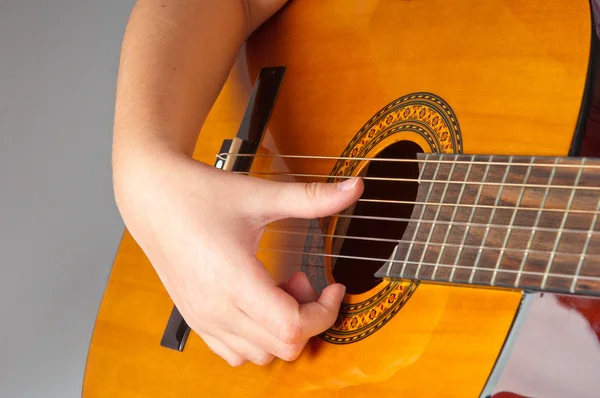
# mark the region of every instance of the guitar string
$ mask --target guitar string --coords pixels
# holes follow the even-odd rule
[[[450,164],[454,163],[465,164],[486,165],[499,166],[503,165],[522,166],[526,167],[531,164],[527,162],[513,162],[515,163],[487,160],[489,161],[477,160],[467,161],[463,160],[425,159],[383,158],[365,157],[344,157],[313,155],[286,155],[264,154],[246,154],[220,153],[216,155],[217,159],[225,162],[228,156],[235,157],[256,158],[260,157],[290,159],[313,160],[325,160],[336,161],[341,160],[391,162],[412,163],[437,163]],[[534,163],[534,166],[539,167],[574,168],[581,168],[581,165],[577,164],[561,163],[557,164],[551,163]],[[449,157],[470,156],[463,154],[454,154],[430,153],[425,156],[441,156]],[[535,160],[550,160],[555,158],[549,157],[536,157],[520,156],[524,158],[532,158]],[[600,164],[589,164],[584,167],[586,169],[600,169]],[[476,155],[490,158],[499,157],[508,158],[508,156],[496,155]],[[564,157],[557,158],[576,162],[578,158]],[[598,158],[588,158],[596,160]]]
[[[566,210],[557,208],[534,207],[512,206],[499,206],[493,205],[473,204],[453,203],[431,202],[418,201],[394,200],[360,198],[357,202],[389,204],[408,204],[434,206],[447,206],[458,207],[475,208],[490,209],[519,210],[530,211],[557,212],[562,213]],[[599,211],[578,209],[573,209],[568,212],[571,213],[577,213],[594,215]]]
[[[549,251],[530,249],[507,248],[497,247],[459,244],[453,243],[445,243],[431,242],[427,243],[416,240],[408,240],[377,237],[372,237],[353,235],[348,235],[330,234],[319,232],[298,232],[275,228],[266,228],[264,233],[284,234],[300,236],[308,236],[306,235],[328,238],[350,239],[351,240],[380,242],[391,243],[395,243],[416,244],[426,246],[437,246],[449,248],[458,248],[463,247],[467,249],[477,250],[481,249],[489,251],[499,251],[503,250],[509,252],[537,254],[549,255],[553,252]],[[581,253],[555,251],[556,254],[567,256],[581,257]],[[587,258],[600,259],[600,254],[589,254],[584,257]],[[589,234],[587,230],[584,233]]]
[[[469,182],[432,179],[405,178],[387,177],[359,177],[364,180],[396,182],[408,182],[450,184],[475,185],[483,185],[507,187],[544,188],[549,186],[546,184],[534,184],[512,183],[491,182],[477,181],[467,181]],[[335,176],[319,174],[298,173],[278,172],[254,172],[232,171],[230,173],[246,175],[285,177],[299,177],[322,178],[351,179],[356,176]],[[600,187],[589,186],[551,185],[550,189],[563,189],[581,191],[600,191]]]
[[[447,203],[426,201],[394,200],[383,199],[363,198],[359,198],[357,202],[389,204],[404,204],[423,205],[450,206],[484,208],[494,209],[519,210],[532,211],[541,210],[545,212],[558,212],[563,213],[565,209],[556,208],[513,206],[504,206],[462,203]],[[593,215],[597,211],[578,209],[571,209],[570,213],[590,214]],[[550,189],[556,187],[553,185],[522,185],[526,188],[543,188]],[[297,174],[270,174],[266,173],[263,175],[278,176],[294,176]],[[458,181],[455,183],[467,185],[471,182],[465,183],[465,181]],[[398,181],[396,179],[375,178],[378,180],[389,180]],[[321,178],[330,177],[323,175],[313,175]],[[238,174],[250,174],[247,172],[232,172]],[[435,180],[435,182],[444,183],[447,181],[441,180]],[[376,179],[372,177],[360,177],[363,179]],[[340,176],[340,178],[352,178],[352,176]],[[574,187],[564,186],[564,189],[571,189]],[[408,181],[419,181],[417,178]],[[483,183],[479,186],[486,185],[488,183]],[[427,180],[419,180],[425,182]],[[498,185],[502,185],[500,182]]]
[[[446,278],[442,279],[423,278],[419,279],[409,276],[404,277],[391,277],[390,279],[413,281],[425,281],[441,283],[458,284],[464,284],[477,286],[480,285],[499,288],[525,289],[536,288],[538,285],[525,284],[521,285],[507,284],[492,286],[487,283],[485,279],[481,280],[468,281],[459,279],[455,282],[451,281]],[[262,263],[271,266],[279,266],[289,268],[307,268],[305,267],[323,269],[328,268],[328,266],[303,263],[290,263],[286,261],[273,261],[269,260]],[[533,271],[524,271],[522,272],[525,276],[530,275],[537,278],[541,277],[541,273]],[[592,282],[600,282],[600,277],[587,277],[583,279],[588,279],[587,283]],[[549,276],[563,279],[571,277],[568,276],[557,274],[550,274]],[[492,272],[492,269],[486,268],[482,268],[483,271]],[[384,277],[373,277],[377,280],[384,280]],[[582,291],[589,290],[594,290],[586,286]],[[560,291],[567,293],[567,288]],[[460,268],[465,268],[465,266],[457,266]],[[551,286],[548,290],[553,291]],[[506,273],[515,273],[518,271],[510,272]],[[577,288],[575,292],[571,292],[576,294]]]
[[[263,155],[270,157],[307,159],[354,160],[387,161],[393,162],[430,163],[479,164],[521,166],[531,166],[532,163],[477,161],[435,160],[427,159],[423,160],[417,159],[400,159],[341,157],[307,156],[283,155]],[[577,190],[600,190],[598,187],[579,187],[559,185],[529,184],[507,183],[460,181],[429,180],[396,178],[362,177],[363,179],[372,180],[419,182],[443,183],[448,184],[452,183],[456,184],[485,185],[514,186],[536,188],[568,189],[573,192]],[[352,178],[352,176],[339,176],[293,173],[266,173],[244,172],[233,172],[238,174],[276,176],[327,178]],[[574,168],[578,168],[580,176],[582,168],[599,169],[600,165],[585,165],[587,166],[568,164],[538,164],[533,167]],[[543,275],[545,280],[548,276],[561,276],[558,274],[533,272],[529,271],[499,270],[503,272]],[[492,208],[508,208],[514,211],[523,210],[538,210],[564,212],[560,209],[538,209],[504,206],[492,206]],[[425,265],[472,269],[472,267],[465,267],[442,264],[430,264],[418,262],[418,266]],[[440,206],[483,207],[479,205],[436,203]],[[587,232],[589,236],[598,232],[596,231],[582,231],[559,228],[560,232]],[[571,210],[568,212],[575,212],[597,215],[597,212],[582,210]],[[355,259],[397,262],[389,259],[374,259],[354,257]],[[363,202],[372,201],[392,203],[390,201],[362,199]],[[499,272],[494,268],[477,268],[481,270],[494,271]],[[260,153],[253,155],[233,155],[253,157],[262,156]],[[409,201],[393,201],[397,203],[412,203]],[[395,221],[409,221],[411,220],[396,218]],[[590,277],[580,277],[578,279],[589,279]],[[487,227],[497,227],[488,223]],[[356,216],[345,216],[353,218],[360,218]],[[562,276],[572,278],[569,274]],[[538,158],[532,157],[531,162]],[[425,202],[419,204],[434,204]],[[452,222],[448,224],[463,224]],[[299,253],[295,254],[311,254],[309,253]],[[372,217],[360,217],[364,218],[374,218]],[[419,220],[425,222],[429,220]],[[349,258],[354,256],[344,256]],[[591,279],[600,279],[594,277]],[[334,255],[329,256],[341,257]],[[224,154],[227,156],[232,154]],[[494,250],[490,248],[486,250]]]
[[[529,285],[523,285],[520,287],[513,284],[508,284],[492,286],[485,282],[485,280],[481,281],[475,280],[476,281],[458,280],[455,282],[445,279],[439,279],[439,280],[428,278],[424,278],[420,281],[438,282],[437,283],[461,284],[465,283],[469,285],[480,286],[480,285],[499,288],[520,289],[524,289],[533,288]],[[307,268],[305,267],[324,269],[328,266],[302,263],[292,263],[280,261],[273,261],[269,260],[267,264],[266,260],[262,263],[272,266],[279,266],[289,268]],[[394,277],[390,279],[397,279],[409,281],[418,281],[419,279],[408,277]],[[526,275],[530,274],[536,277],[540,277],[539,273],[532,271],[523,271],[522,273]],[[588,277],[591,281],[600,282],[600,277]],[[554,277],[561,278],[561,275],[555,274],[551,274],[550,277]],[[383,277],[375,277],[376,280],[381,280],[386,279]],[[483,271],[493,272],[491,269],[483,269]],[[563,275],[562,278],[570,278],[570,276],[568,277]],[[566,293],[567,289],[560,291]],[[581,290],[585,293],[585,288]],[[551,288],[546,290],[554,290]],[[511,273],[516,273],[516,271]]]
[[[471,184],[508,186],[518,186],[528,188],[559,188],[572,190],[573,186],[534,184],[500,183],[467,181],[457,181],[431,180],[372,177],[362,177],[360,178],[370,180],[415,182],[452,183],[467,185]],[[395,200],[359,198],[359,202],[381,203],[394,204],[411,204],[430,205],[449,206],[472,207],[477,207],[494,209],[521,210],[531,211],[540,210],[540,208],[517,206],[504,206],[482,205],[455,203],[449,203]],[[249,172],[231,171],[237,174],[246,174],[270,176],[289,176],[304,177],[327,178],[352,178],[352,176],[336,176],[312,174],[290,173],[272,173]],[[571,209],[569,213],[595,214],[594,211],[578,209]],[[564,212],[564,209],[548,208],[542,208],[543,211],[556,212]],[[497,163],[489,162],[459,162],[465,164],[488,164],[493,165]],[[600,187],[577,187],[574,189],[600,190]],[[545,164],[542,166],[562,166],[559,164]],[[518,163],[505,163],[514,167]],[[523,163],[522,165],[533,166],[528,163]],[[578,165],[562,165],[569,166],[579,167]],[[388,160],[400,160],[398,159],[385,159]],[[348,158],[352,160],[357,158]]]
[[[361,198],[356,202],[391,204],[406,204],[432,206],[443,206],[462,207],[482,209],[522,210],[529,211],[539,211],[555,213],[564,213],[564,209],[540,207],[509,206],[502,206],[488,205],[464,203],[453,203],[431,202],[424,202],[416,200],[402,200]],[[597,214],[598,210],[570,209],[569,213],[587,214],[592,215]]]
[[[447,221],[420,219],[416,219],[400,217],[371,216],[365,215],[354,215],[339,214],[330,217],[357,219],[363,219],[384,221],[397,222],[419,222],[423,223],[440,224],[460,226],[464,226],[489,228],[507,228],[507,225],[497,224],[469,223],[470,222]],[[547,232],[555,232],[559,231],[559,228],[545,227],[537,227],[535,230]],[[587,229],[583,230],[564,228],[562,231],[570,233],[581,233],[586,234],[588,233]],[[516,225],[510,228],[514,229],[530,231],[531,227]],[[600,234],[600,231],[592,231],[593,234]]]
[[[298,251],[259,247],[258,250],[265,252],[275,252],[285,254],[289,254],[313,256],[336,258],[343,258],[353,260],[380,262],[387,263],[387,262],[400,263],[407,263],[416,265],[420,262],[371,257],[353,256],[335,254]],[[422,263],[421,265],[434,267],[453,268],[462,269],[471,271],[474,267],[470,266],[444,264],[426,263]],[[581,276],[577,279],[580,281],[583,280],[596,282],[600,282],[600,277],[592,276]],[[557,273],[551,273],[547,276],[566,279],[572,279],[573,275]],[[523,271],[520,273],[527,275],[531,275],[543,277],[547,273],[535,271]],[[500,269],[499,273],[516,274],[520,272],[516,270]],[[496,268],[478,267],[476,271],[482,271],[493,272]],[[410,279],[410,277],[401,274],[397,277]],[[428,280],[428,278],[419,278],[422,280]],[[444,281],[442,278],[435,281]],[[320,268],[325,266],[316,266]],[[313,266],[308,264],[305,266]]]
[[[504,228],[508,227],[504,225],[484,224],[440,221],[432,220],[424,220],[420,219],[419,223],[447,224],[451,226],[454,225],[462,225],[477,226],[489,228],[491,227]],[[404,221],[409,222],[414,220],[406,218],[395,218],[371,216],[349,215],[338,215],[338,217],[373,219],[377,219],[397,221]],[[574,230],[562,228],[563,232],[594,234],[600,233],[600,231]],[[538,230],[543,231],[550,231],[555,232],[561,229],[538,227]],[[529,227],[513,226],[512,229],[522,229],[529,230]],[[472,272],[480,268],[478,267],[468,267],[471,271],[471,275],[474,276]],[[438,262],[437,266],[453,267],[449,265],[440,265]],[[522,269],[521,272],[515,271],[519,276],[523,273]],[[404,261],[403,268],[408,264]],[[400,243],[397,239],[392,241]],[[488,248],[485,250],[493,250],[493,248]],[[422,242],[414,242],[418,244],[422,244]],[[341,238],[345,236],[337,236]],[[567,276],[572,278],[572,275]],[[469,281],[472,282],[472,277]],[[431,263],[427,263],[427,264],[432,265]],[[455,267],[451,270],[454,271]],[[433,264],[434,268],[435,264]]]

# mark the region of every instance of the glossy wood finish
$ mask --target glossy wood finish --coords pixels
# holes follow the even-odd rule
[[[542,5],[515,0],[495,1],[338,1],[296,0],[256,33],[249,42],[202,131],[194,157],[212,164],[223,139],[235,136],[254,80],[261,67],[281,65],[288,67],[274,113],[260,151],[264,153],[340,156],[361,128],[385,105],[411,92],[433,92],[445,100],[456,113],[462,133],[462,146],[455,147],[466,153],[484,153],[566,156],[579,113],[586,76],[590,34],[588,2],[548,1]],[[222,396],[250,397],[287,396],[333,397],[354,396],[476,396],[481,392],[506,337],[521,297],[521,293],[420,284],[394,317],[369,337],[350,344],[333,344],[314,337],[296,363],[276,361],[264,369],[250,364],[234,370],[217,358],[193,332],[183,354],[158,346],[172,304],[145,256],[126,231],[122,241],[96,322],[85,377],[83,397]],[[255,160],[253,171],[330,174],[334,164],[329,162],[265,158]],[[303,258],[264,251],[258,253],[275,279],[283,279],[300,266]],[[373,147],[369,153],[375,155],[392,143],[407,140],[417,142],[426,152],[435,149],[412,131],[400,131]],[[260,245],[266,247],[304,246],[306,240],[282,234],[267,234]],[[368,291],[346,296],[346,306],[372,297],[387,286],[383,283]],[[331,268],[325,274],[331,280]]]
[[[381,276],[395,278],[416,279],[535,290],[540,291],[600,295],[600,160],[596,158],[501,156],[480,156],[425,154],[419,156],[420,184],[412,217],[394,258],[396,262],[379,271]]]
[[[600,386],[598,371],[600,367],[600,298],[585,298],[568,295],[544,294],[537,293],[528,298],[527,309],[522,324],[518,326],[518,334],[508,353],[498,380],[492,387],[489,394],[494,398],[513,397],[535,397],[558,398],[567,397],[590,398],[597,397]]]

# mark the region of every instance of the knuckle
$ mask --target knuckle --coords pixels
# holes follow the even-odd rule
[[[303,185],[303,192],[304,196],[308,202],[309,205],[316,205],[318,202],[319,196],[320,184],[316,182],[311,182]]]
[[[293,344],[298,342],[301,337],[302,333],[302,328],[298,321],[294,320],[288,320],[281,325],[279,333],[279,339],[283,342],[289,344]]]
[[[302,351],[302,347],[300,346],[293,346],[284,350],[281,353],[279,357],[283,360],[288,361],[293,361],[297,359]]]
[[[186,322],[191,330],[196,333],[200,335],[206,333],[210,332],[209,331],[205,324],[202,322],[197,321],[196,319],[191,319],[193,320],[186,320]]]
[[[248,362],[247,359],[244,358],[240,356],[233,356],[235,357],[227,358],[226,360],[230,366],[235,367],[239,367],[243,365]]]
[[[274,356],[273,355],[266,352],[262,352],[253,362],[256,364],[260,366],[264,366],[269,364],[270,363],[271,363],[274,358]]]

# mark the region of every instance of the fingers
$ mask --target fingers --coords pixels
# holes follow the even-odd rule
[[[240,366],[249,361],[261,366],[267,365],[276,357],[280,358],[286,361],[293,361],[299,356],[307,341],[307,340],[294,344],[286,344],[280,341],[241,311],[238,311],[236,316],[231,317],[231,323],[227,329],[216,332],[216,337],[209,334],[200,332],[199,335],[214,353],[220,356],[224,359],[232,366]]]
[[[246,363],[247,359],[243,357],[237,352],[234,351],[218,339],[206,333],[198,333],[199,335],[213,352],[225,360],[230,366],[237,367],[242,365]]]
[[[256,346],[263,350],[262,355],[269,353],[286,361],[294,361],[301,353],[308,340],[311,336],[302,336],[299,341],[291,344],[285,343],[278,339],[270,333],[263,327],[245,314],[240,312],[241,316],[236,319],[235,324],[235,328],[245,340],[253,342]],[[319,296],[312,286],[307,276],[302,272],[297,272],[291,276],[289,280],[281,286],[290,295],[300,304],[304,304],[314,302],[318,300]],[[257,361],[248,357],[252,361],[257,363]],[[261,362],[260,356],[257,356]],[[336,316],[338,311],[335,311]]]
[[[265,270],[257,265],[252,271],[239,276],[237,288],[250,293],[239,297],[236,305],[258,324],[263,326],[269,333],[282,342],[288,344],[293,344],[301,342],[321,333],[333,325],[337,317],[345,291],[345,286],[338,284],[334,284],[327,287],[316,301],[311,301],[300,303],[287,293],[276,285]],[[305,282],[301,281],[288,283],[292,291],[303,296],[303,300],[314,298],[315,294],[306,289]]]
[[[255,340],[249,340],[232,333],[224,333],[222,336],[222,341],[233,350],[243,357],[260,366],[264,366],[270,363],[274,359],[274,355],[267,350],[260,348],[253,342]],[[245,329],[239,328],[243,331]]]
[[[318,294],[311,285],[309,280],[305,273],[301,272],[295,272],[290,278],[287,282],[284,287],[285,291],[293,297],[298,303],[302,304],[317,301],[319,297]]]
[[[260,348],[246,340],[232,333],[222,332],[218,338],[206,333],[199,333],[199,335],[213,352],[225,360],[230,366],[237,367],[242,365],[250,361],[260,366],[268,365],[274,359],[274,355],[266,350]]]
[[[215,336],[204,333],[199,333],[211,350],[224,359],[232,366],[240,366],[249,361],[261,366],[267,365],[276,357],[288,361],[294,361],[300,354],[309,339],[327,329],[335,322],[345,290],[342,285],[337,284],[327,287],[320,296],[314,291],[305,273],[299,272],[291,276],[289,280],[281,287],[273,287],[280,298],[286,297],[296,305],[289,306],[269,305],[272,301],[266,297],[261,310],[247,314],[240,309],[232,316],[227,330],[222,330]],[[281,331],[286,329],[291,330],[297,326],[298,335]],[[296,326],[285,325],[293,318],[292,324]],[[266,324],[270,325],[271,330],[267,329]],[[276,311],[284,311],[278,315]]]
[[[339,183],[287,183],[260,180],[261,188],[256,190],[257,194],[249,198],[248,211],[252,214],[261,214],[266,222],[271,222],[286,218],[313,218],[330,216],[347,208],[359,199],[364,189],[363,181],[359,177],[345,180]]]
[[[253,320],[246,314],[240,310],[237,316],[232,320],[230,325],[231,335],[229,338],[223,338],[225,342],[237,352],[243,356],[256,364],[263,365],[270,363],[273,358],[277,357],[287,361],[294,361],[299,355],[309,339],[305,339],[293,344],[287,344],[279,340],[258,323]],[[318,295],[311,285],[305,274],[301,272],[297,272],[285,283],[280,286],[289,293],[300,304],[318,300]]]
[[[229,344],[239,352],[243,352],[246,357],[253,362],[259,364],[267,364],[275,357],[283,359],[285,361],[292,361],[298,358],[308,339],[294,344],[287,344],[281,341],[271,334],[263,327],[247,315],[240,311],[240,315],[232,322],[231,329],[234,336],[231,340],[237,340],[238,345],[231,345],[237,343],[234,341],[224,340]],[[246,347],[244,342],[250,342],[253,347]]]
[[[302,327],[302,337],[308,336],[309,337],[322,333],[334,324],[339,313],[340,306],[345,294],[345,286],[338,284],[333,284],[325,288],[317,301],[304,304],[300,306],[300,320]]]

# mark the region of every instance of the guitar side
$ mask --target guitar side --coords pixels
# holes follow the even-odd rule
[[[514,1],[464,2],[412,2],[366,1],[360,6],[348,6],[346,2],[294,1],[253,36],[242,53],[204,127],[194,158],[212,164],[223,140],[233,138],[239,126],[256,75],[262,67],[285,65],[288,70],[270,123],[261,146],[261,153],[337,156],[355,149],[376,156],[396,143],[413,142],[426,152],[443,150],[466,153],[567,155],[578,120],[587,76],[591,15],[587,2],[565,6],[551,1],[542,9]],[[337,344],[315,336],[296,362],[276,361],[264,368],[249,364],[235,370],[215,356],[193,332],[182,353],[166,349],[158,344],[173,305],[143,252],[125,230],[98,316],[89,353],[83,392],[85,397],[108,396],[302,396],[320,397],[377,395],[382,396],[479,396],[493,371],[522,301],[522,292],[445,286],[422,283],[410,290],[409,283],[396,288],[408,296],[397,312],[370,336],[349,344]],[[386,106],[414,93],[432,92],[444,104],[426,109],[443,114],[446,105],[451,108],[459,129],[447,124],[448,134],[461,138],[444,145],[443,132],[432,125],[428,135],[405,126],[421,114],[417,102],[399,103],[385,112],[394,113],[398,131],[378,130],[370,138],[370,123]],[[252,170],[330,175],[338,164],[292,161],[256,162]],[[265,252],[259,256],[276,279],[283,279],[296,269],[281,267],[282,263],[299,264],[297,257]],[[346,306],[370,301],[389,286],[382,283],[347,294]],[[280,248],[294,243],[279,235],[266,235],[260,245]],[[370,312],[350,316],[346,319],[350,327],[354,318],[368,323]],[[366,166],[359,164],[343,173],[360,174]],[[320,280],[331,281],[335,274],[325,268]],[[370,146],[363,144],[363,139],[381,138]],[[412,113],[400,120],[408,108]]]

